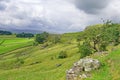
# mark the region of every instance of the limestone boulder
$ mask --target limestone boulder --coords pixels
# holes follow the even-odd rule
[[[78,78],[78,76],[82,78],[87,78],[88,76],[86,75],[89,75],[84,73],[89,72],[93,70],[99,69],[101,64],[100,64],[99,60],[90,58],[84,58],[82,59],[81,59],[77,62],[73,64],[73,67],[69,70],[67,72],[67,80],[74,80]]]

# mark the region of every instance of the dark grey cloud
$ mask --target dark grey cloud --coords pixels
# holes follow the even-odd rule
[[[75,3],[77,7],[81,10],[82,10],[87,13],[92,14],[100,13],[98,12],[100,11],[106,7],[107,7],[111,0],[76,0]]]

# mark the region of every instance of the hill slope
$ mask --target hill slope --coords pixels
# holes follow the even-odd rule
[[[18,49],[14,49],[11,51],[4,54],[0,55],[0,72],[1,70],[0,76],[2,80],[59,80],[64,80],[65,78],[65,71],[70,68],[73,63],[79,59],[79,54],[76,52],[78,51],[76,43],[70,43],[72,44],[65,43],[67,44],[61,44],[51,45],[46,48],[43,49],[41,46],[42,45],[36,46],[28,46],[23,48],[19,45],[20,48]],[[64,59],[58,59],[58,55],[60,51],[61,51],[63,50],[67,51],[68,58]],[[10,39],[3,44],[9,45],[8,42],[14,44],[16,44],[16,40],[15,42],[12,38],[12,40],[9,38]],[[24,41],[20,40],[16,38],[17,42],[24,44],[24,42],[26,42],[26,38],[25,41]],[[61,65],[62,66],[57,66],[57,65]],[[13,47],[15,46],[11,46],[11,48]],[[7,49],[8,48],[4,49],[7,50]]]
[[[66,78],[66,70],[68,70],[72,66],[74,62],[78,61],[80,57],[80,55],[78,52],[77,43],[74,38],[70,40],[71,42],[72,43],[65,42],[67,43],[61,43],[53,45],[50,45],[45,48],[41,47],[43,45],[35,46],[28,45],[29,42],[30,44],[33,39],[24,39],[9,37],[2,36],[2,39],[9,39],[4,42],[4,45],[7,45],[5,46],[12,45],[9,47],[4,47],[4,49],[3,51],[1,47],[0,50],[0,54],[1,52],[0,59],[0,80],[65,80]],[[120,67],[119,69],[120,64],[118,64],[120,61],[120,50],[118,49],[109,54],[105,55],[91,55],[91,57],[98,59],[102,62],[102,67],[97,71],[93,71],[92,73],[92,77],[87,79],[88,80],[119,80],[120,78],[119,76],[120,72]],[[63,59],[58,59],[58,55],[61,50],[62,52],[62,50],[66,51],[68,56],[67,58]],[[22,45],[16,45],[19,46],[14,49],[12,48],[14,47],[13,44],[19,44],[17,43],[24,44],[25,42],[25,46],[23,47],[20,46]],[[68,35],[64,35],[63,40],[67,40],[66,36],[70,36],[72,34],[66,34]],[[5,52],[4,53],[4,54],[1,53]],[[10,47],[10,51],[9,49]]]

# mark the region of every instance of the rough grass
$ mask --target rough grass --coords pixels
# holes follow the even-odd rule
[[[2,70],[0,74],[0,78],[3,80],[65,80],[66,72],[66,70],[70,68],[72,66],[73,62],[77,61],[79,58],[79,53],[78,55],[76,45],[68,45],[70,46],[66,45],[58,44],[49,48],[43,49],[41,51],[40,46],[35,47],[31,47],[24,49],[26,50],[22,49],[21,49],[14,51],[13,52],[8,54],[9,55],[3,56],[3,57],[2,61],[0,63],[2,63],[2,65],[0,65],[1,69]],[[16,56],[14,55],[19,54],[19,55],[20,56],[18,57],[23,59],[25,63],[19,66],[19,68],[15,68]],[[58,54],[61,50],[66,50],[68,55],[68,58],[64,59],[59,59],[57,58]],[[59,67],[55,66],[58,64],[63,64]],[[30,64],[35,62],[39,62],[36,64],[32,64],[32,65]],[[4,64],[4,66],[3,68],[3,63],[9,64],[8,66]],[[26,53],[26,55],[20,55],[22,53]],[[53,59],[50,58],[53,57]],[[22,50],[23,52],[20,51]],[[28,51],[30,50],[31,52]],[[10,56],[11,55],[13,56]]]
[[[70,40],[73,42],[71,43],[66,43],[68,42],[52,45],[47,46],[49,47],[43,48],[42,49],[41,45],[37,46],[34,46],[21,47],[25,42],[25,45],[28,45],[29,39],[24,39],[14,38],[14,40],[11,40],[9,36],[8,41],[5,42],[4,45],[14,44],[18,44],[18,41],[21,45],[17,45],[19,47],[14,49],[13,50],[14,46],[13,45],[10,47],[9,47],[11,50],[6,52],[6,53],[0,55],[0,80],[66,80],[66,70],[70,69],[72,67],[73,63],[79,60],[80,56],[80,55],[78,52],[77,44],[74,39]],[[102,62],[102,66],[99,70],[90,72],[92,73],[92,77],[85,80],[120,80],[120,75],[119,77],[120,71],[120,63],[119,65],[120,59],[120,51],[119,49],[114,51],[109,54],[105,55],[91,55],[91,57],[98,59]],[[68,56],[67,58],[63,59],[58,59],[58,55],[61,50],[62,52],[62,50],[66,51]],[[8,48],[8,47],[6,47],[3,52],[5,52]],[[25,62],[24,63],[20,63],[21,60]],[[1,47],[0,49],[0,53],[2,53]],[[56,66],[59,64],[61,64],[61,66]],[[67,35],[68,37],[68,34]],[[65,41],[65,38],[64,39]]]
[[[113,51],[108,54],[104,54],[102,55],[98,54],[96,55],[92,55],[92,57],[100,60],[102,64],[100,65],[102,65],[100,69],[96,71],[93,71],[92,73],[92,77],[85,80],[97,80],[95,79],[100,80],[120,80],[120,75],[119,77],[120,73],[120,63],[119,65],[120,59],[120,50],[118,46],[118,49],[117,49]]]
[[[4,47],[3,52],[1,47],[0,53],[4,52],[8,49],[9,49],[10,47],[11,51],[7,51],[6,53],[0,55],[0,79],[3,80],[65,80],[66,76],[66,70],[70,68],[75,61],[79,60],[79,54],[77,53],[78,51],[76,43],[69,44],[67,43],[62,43],[53,45],[49,45],[49,46],[43,49],[41,46],[42,45],[36,46],[30,46],[22,48],[21,49],[21,45],[22,45],[22,47],[25,42],[26,44],[24,45],[28,45],[29,40],[25,39],[14,38],[7,38],[5,42],[1,45],[6,45],[8,46],[12,44],[12,46],[8,47]],[[67,58],[63,59],[58,59],[58,55],[61,50],[62,52],[62,50],[66,51],[68,56]],[[20,43],[20,45],[16,45],[20,48],[12,49],[16,46],[13,46]],[[23,60],[24,62],[24,64],[19,63],[19,60]],[[56,66],[60,64],[62,65],[60,66]]]

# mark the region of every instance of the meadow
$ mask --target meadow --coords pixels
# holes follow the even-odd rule
[[[62,38],[63,41],[67,41],[68,42],[53,44],[54,45],[49,45],[45,48],[42,47],[42,44],[35,46],[32,45],[34,39],[22,38],[17,38],[14,36],[0,36],[0,41],[5,40],[0,46],[0,80],[66,80],[66,70],[70,69],[72,67],[73,63],[79,60],[80,58],[80,53],[78,53],[78,49],[77,44],[75,37],[71,38],[69,34],[64,34]],[[109,53],[109,55],[93,55],[89,56],[98,59],[102,62],[102,66],[99,70],[91,72],[93,77],[85,79],[88,80],[120,80],[119,73],[120,75],[120,67],[119,69],[120,64],[118,64],[120,61],[119,56],[120,58],[120,51],[119,49]],[[63,59],[59,59],[58,56],[59,52],[63,50],[67,52],[68,57]],[[74,33],[73,35],[75,35]],[[119,47],[118,45],[117,47]]]
[[[79,60],[79,54],[77,53],[78,49],[77,48],[76,43],[70,43],[72,44],[65,43],[67,44],[61,44],[51,45],[46,48],[43,49],[41,46],[42,45],[36,46],[32,46],[31,44],[33,39],[22,38],[8,37],[3,37],[1,38],[6,40],[5,41],[0,47],[0,54],[1,52],[0,59],[0,80],[59,80],[65,80],[66,72],[66,70],[70,68],[75,61]],[[66,50],[68,55],[68,58],[62,59],[58,59],[58,53],[63,50]],[[57,65],[61,64],[61,66],[57,66]],[[23,63],[20,62],[23,61]]]
[[[5,36],[0,36],[0,44],[1,42],[0,47],[0,54],[3,54],[16,49],[27,46],[31,45],[31,41],[33,41],[33,39],[29,39],[25,38],[27,39],[23,38],[15,38],[15,36],[14,35],[10,36],[7,36],[3,35]]]

